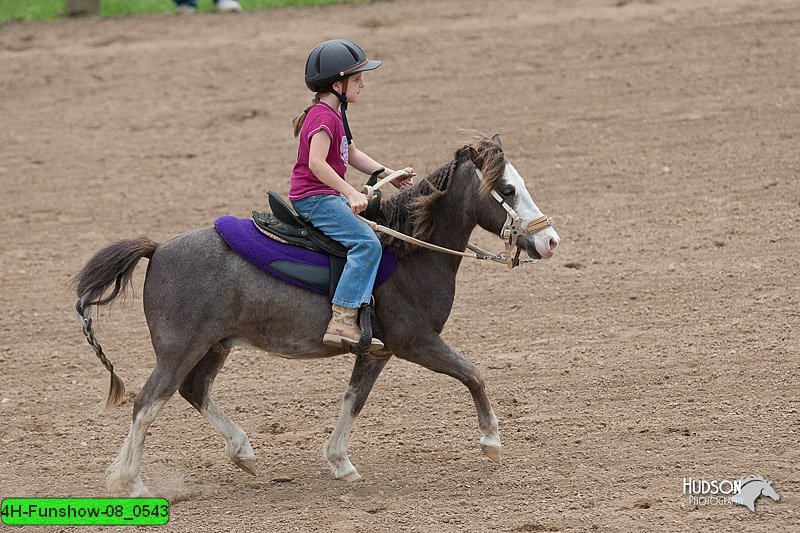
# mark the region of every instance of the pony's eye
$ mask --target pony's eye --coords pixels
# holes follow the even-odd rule
[[[501,192],[502,195],[507,197],[511,197],[515,195],[515,187],[512,185],[506,185],[502,187]]]

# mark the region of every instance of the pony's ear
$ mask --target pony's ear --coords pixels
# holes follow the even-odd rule
[[[470,158],[474,164],[477,169],[482,169],[484,162],[483,158],[480,154],[473,146],[469,146],[468,149]]]
[[[497,133],[492,136],[492,140],[499,146],[502,146],[499,133]]]

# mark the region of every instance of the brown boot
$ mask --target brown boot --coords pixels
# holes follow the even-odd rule
[[[346,308],[332,303],[332,318],[327,327],[323,340],[324,344],[337,347],[357,345],[361,339],[361,331],[358,325],[358,308]],[[378,351],[384,347],[383,343],[378,339],[372,338],[369,351]]]

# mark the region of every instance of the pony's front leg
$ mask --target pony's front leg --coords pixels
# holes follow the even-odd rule
[[[485,390],[485,382],[478,369],[457,353],[436,334],[431,334],[422,341],[417,338],[418,342],[411,346],[406,346],[401,349],[392,346],[394,352],[397,357],[413,362],[435,372],[445,374],[458,379],[469,389],[476,407],[479,427],[482,434],[480,444],[483,452],[491,459],[497,463],[501,463],[502,449],[498,431],[498,423]]]
[[[334,478],[349,481],[355,481],[361,477],[347,456],[347,449],[349,436],[356,418],[362,409],[375,382],[388,361],[390,357],[376,357],[368,354],[357,356],[348,388],[344,396],[339,421],[324,448],[324,455],[331,468]]]

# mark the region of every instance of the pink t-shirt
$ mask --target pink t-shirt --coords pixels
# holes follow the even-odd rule
[[[323,102],[317,102],[308,112],[300,131],[297,161],[292,171],[289,194],[289,200],[298,200],[315,194],[326,194],[339,195],[336,190],[321,182],[309,169],[309,155],[311,138],[323,129],[331,139],[330,146],[326,161],[338,175],[344,179],[348,163],[349,153],[345,130],[340,114]]]

